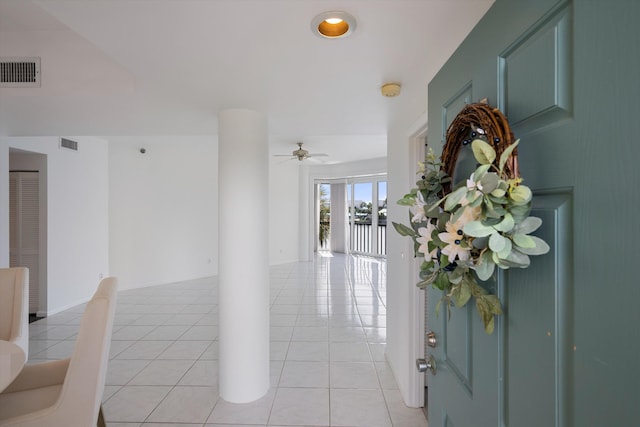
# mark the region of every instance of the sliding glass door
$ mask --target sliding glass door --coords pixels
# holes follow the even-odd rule
[[[382,256],[386,255],[386,215],[387,193],[387,184],[386,177],[369,177],[350,180],[347,186],[348,215],[349,219],[349,247],[352,252]]]

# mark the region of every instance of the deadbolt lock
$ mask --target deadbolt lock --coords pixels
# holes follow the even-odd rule
[[[434,348],[436,347],[437,342],[436,335],[433,331],[429,331],[426,335],[427,343],[428,346]]]

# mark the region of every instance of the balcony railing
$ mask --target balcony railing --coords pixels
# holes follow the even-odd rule
[[[373,228],[371,220],[358,220],[353,225],[353,234],[350,239],[352,245],[351,250],[356,252],[367,253],[377,255],[386,255],[386,219],[380,219],[377,228],[377,242],[375,250],[372,250],[372,236]]]
[[[377,255],[386,255],[386,219],[380,218],[377,229],[377,242],[375,250],[372,250],[373,241],[372,236],[372,232],[373,228],[371,220],[359,220],[354,223],[353,228],[353,236],[350,236],[351,247],[350,250],[356,252]],[[319,244],[320,249],[326,250],[330,248],[330,233],[329,231],[327,240]],[[329,225],[327,221],[325,225]]]

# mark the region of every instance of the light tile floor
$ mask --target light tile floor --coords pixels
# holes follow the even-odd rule
[[[231,404],[220,398],[217,391],[218,357],[217,277],[119,292],[106,385],[103,399],[105,416],[110,427],[223,427],[258,426],[427,427],[422,410],[405,407],[384,354],[386,342],[386,264],[384,260],[367,257],[324,254],[312,261],[270,267],[271,309],[271,390],[262,398],[250,404]],[[30,324],[30,362],[68,357],[71,353],[84,304]]]

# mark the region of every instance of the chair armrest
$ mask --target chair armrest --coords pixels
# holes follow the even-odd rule
[[[22,391],[56,385],[60,385],[64,382],[70,359],[68,358],[61,360],[25,365],[21,372],[16,378],[2,393],[8,393]]]

